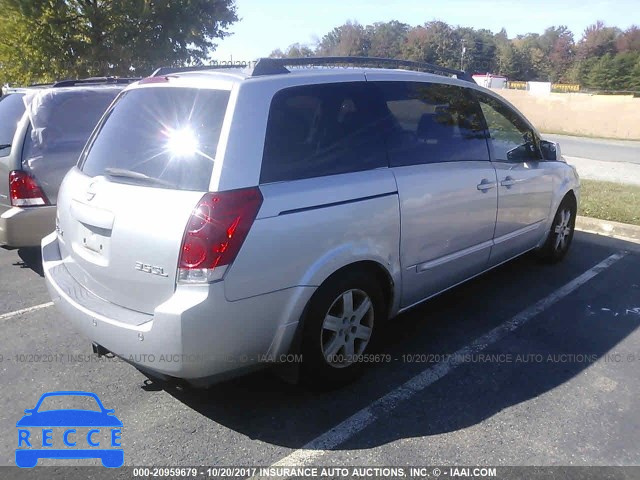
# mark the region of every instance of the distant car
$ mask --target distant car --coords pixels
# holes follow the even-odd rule
[[[531,250],[547,261],[557,262],[567,254],[572,240],[580,190],[577,172],[563,160],[558,144],[544,141],[530,122],[502,97],[475,84],[464,72],[404,61],[380,60],[381,65],[396,65],[398,69],[358,68],[363,62],[376,63],[376,58],[301,59],[261,59],[249,70],[166,69],[127,88],[104,116],[73,169],[65,177],[58,198],[58,229],[43,240],[42,255],[47,286],[57,305],[94,344],[95,352],[110,351],[132,362],[151,376],[180,377],[198,386],[279,362],[295,362],[303,379],[316,386],[334,386],[352,380],[373,357],[368,356],[381,325],[411,307]],[[354,64],[355,68],[285,68],[303,65]],[[416,67],[442,74],[405,70]]]
[[[29,432],[36,428],[56,429],[62,427],[67,427],[64,438],[65,443],[69,442],[69,433],[74,435],[73,448],[54,448],[53,439],[49,437],[52,446],[45,448],[25,448],[16,450],[16,465],[23,467],[34,467],[39,459],[45,458],[52,459],[76,459],[99,458],[105,467],[115,468],[120,466],[124,463],[123,449],[119,447],[111,448],[90,448],[91,434],[87,435],[86,441],[77,437],[75,428],[88,427],[95,427],[120,429],[124,424],[114,415],[114,410],[105,408],[97,395],[90,392],[62,391],[45,393],[39,400],[34,408],[25,410],[26,415],[19,420],[16,425],[20,429]],[[60,409],[39,411],[44,401],[52,397],[88,397],[95,401],[99,410],[71,409]],[[56,443],[60,443],[58,438]]]
[[[36,86],[24,89],[12,89],[9,94],[0,101],[0,246],[17,248],[39,246],[41,239],[54,228],[56,200],[59,186],[66,172],[77,162],[79,154],[91,132],[106,109],[120,91],[133,80],[104,78],[59,82],[51,86]]]

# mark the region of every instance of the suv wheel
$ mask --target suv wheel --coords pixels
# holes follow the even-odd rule
[[[302,380],[311,387],[321,389],[334,388],[348,383],[356,378],[362,371],[364,364],[362,357],[370,350],[375,340],[375,334],[380,325],[384,321],[386,308],[382,291],[374,276],[361,271],[352,271],[330,279],[321,286],[311,300],[305,319],[302,346],[303,361],[302,366]]]
[[[574,199],[569,196],[565,196],[559,207],[552,223],[550,231],[547,240],[544,245],[538,253],[540,259],[548,263],[555,263],[563,259],[571,245],[574,233],[576,217],[576,204]]]

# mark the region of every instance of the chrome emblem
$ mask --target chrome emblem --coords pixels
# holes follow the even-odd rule
[[[89,186],[87,191],[86,194],[86,200],[89,201],[93,200],[96,194],[95,189],[96,182],[92,182]]]
[[[163,267],[155,266],[147,264],[140,262],[135,262],[135,269],[142,272],[163,277],[168,277],[168,274],[165,273]]]

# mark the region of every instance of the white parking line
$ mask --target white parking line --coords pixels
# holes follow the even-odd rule
[[[453,354],[450,361],[437,364],[424,370],[399,387],[380,398],[331,429],[272,465],[274,467],[306,466],[330,450],[335,448],[366,428],[382,415],[388,414],[400,404],[431,385],[449,373],[462,363],[465,356],[471,355],[482,351],[525,324],[530,320],[624,257],[627,253],[621,252],[612,255],[532,306],[522,311],[506,322],[500,325]]]
[[[48,302],[42,304],[26,308],[11,312],[0,315],[0,322],[11,318],[17,316],[33,312],[42,309],[55,305],[53,302]]]

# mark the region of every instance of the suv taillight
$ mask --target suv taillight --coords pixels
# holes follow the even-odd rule
[[[179,270],[178,281],[188,283],[205,283],[216,279],[215,269],[232,263],[236,257],[255,219],[263,200],[262,194],[257,187],[244,189],[205,194],[194,210],[188,222],[183,239],[179,262]]]
[[[10,171],[9,178],[10,201],[12,206],[25,207],[49,205],[49,201],[40,187],[32,176],[25,172],[20,170]]]

